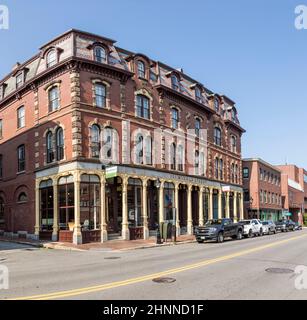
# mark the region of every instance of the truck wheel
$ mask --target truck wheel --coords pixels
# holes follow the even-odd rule
[[[204,243],[204,240],[197,240],[198,243]]]
[[[221,231],[218,235],[217,240],[218,243],[222,243],[224,240],[224,236],[222,232]]]
[[[242,232],[240,229],[237,234],[237,240],[241,240],[242,238]]]
[[[253,237],[253,233],[251,229],[250,229],[248,234],[248,238],[252,238]]]
[[[259,234],[259,236],[263,236],[263,231],[261,227]]]

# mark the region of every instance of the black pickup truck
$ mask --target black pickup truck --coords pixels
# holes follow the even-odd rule
[[[220,243],[224,241],[225,238],[230,237],[236,239],[241,240],[243,236],[243,225],[239,223],[233,223],[232,219],[224,218],[222,219],[216,219],[208,220],[205,226],[200,226],[195,229],[195,233],[196,239],[198,243],[202,243],[206,240],[215,240]]]

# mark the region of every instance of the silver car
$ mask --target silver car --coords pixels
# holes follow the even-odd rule
[[[276,234],[277,230],[276,231],[276,226],[274,222],[270,220],[266,220],[268,221],[262,221],[263,228],[263,232],[264,234],[268,234],[268,235],[272,233]]]

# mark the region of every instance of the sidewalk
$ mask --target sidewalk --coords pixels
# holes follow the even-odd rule
[[[70,243],[59,242],[37,241],[26,239],[10,238],[4,237],[0,237],[0,241],[4,241],[11,242],[49,249],[69,250],[80,251],[86,251],[90,250],[97,251],[125,251],[130,250],[150,248],[168,246],[177,245],[195,242],[195,237],[188,235],[182,235],[177,238],[176,244],[169,240],[162,244],[156,244],[156,238],[152,237],[147,240],[113,240],[102,243],[92,243],[77,245]]]

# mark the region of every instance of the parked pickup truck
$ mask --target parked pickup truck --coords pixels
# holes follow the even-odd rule
[[[276,222],[275,221],[276,229],[276,230],[284,232],[290,231],[295,231],[295,223],[291,220],[280,220]]]
[[[198,243],[202,243],[206,240],[215,240],[220,243],[224,241],[225,238],[230,237],[236,239],[241,240],[243,236],[243,225],[239,223],[233,223],[232,219],[224,218],[222,219],[216,219],[208,220],[205,226],[201,226],[196,228],[195,233],[196,239]]]

